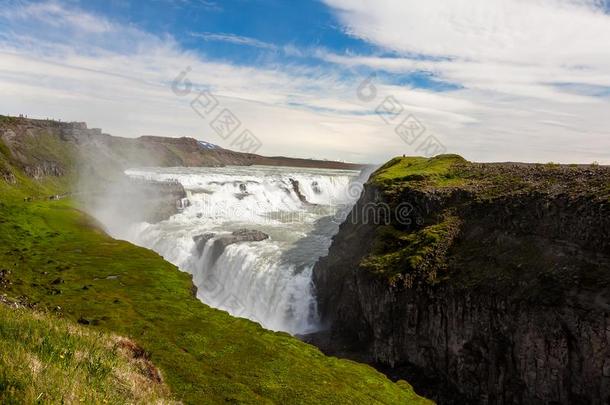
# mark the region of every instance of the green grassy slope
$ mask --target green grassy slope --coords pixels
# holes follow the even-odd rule
[[[406,382],[393,383],[370,367],[349,361],[326,357],[316,349],[286,334],[267,331],[249,321],[230,317],[227,313],[213,309],[199,302],[191,293],[191,278],[153,252],[111,238],[98,229],[89,217],[76,209],[71,201],[36,200],[32,202],[24,202],[23,197],[34,194],[43,195],[60,187],[49,181],[42,185],[28,178],[13,167],[18,182],[11,186],[0,178],[0,268],[4,274],[0,291],[12,297],[27,297],[28,301],[50,309],[56,309],[66,318],[88,323],[87,328],[116,333],[130,337],[150,353],[151,361],[161,369],[174,397],[186,403],[368,403],[430,403],[416,395]]]
[[[128,340],[80,326],[54,316],[23,309],[16,309],[0,304],[0,402],[6,404],[41,403],[139,403],[143,404],[171,402],[167,387],[160,382],[158,372],[143,357],[133,350],[136,346]]]

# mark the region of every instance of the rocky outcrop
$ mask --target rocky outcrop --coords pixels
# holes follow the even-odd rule
[[[208,241],[215,237],[216,235],[215,233],[207,232],[201,235],[197,235],[192,238],[195,243],[195,248],[197,252],[199,257],[201,256]]]
[[[213,239],[209,258],[209,264],[213,265],[222,254],[227,246],[237,243],[244,242],[257,242],[265,240],[269,238],[269,235],[261,231],[255,230],[241,229],[233,232],[231,234],[218,236],[214,233],[209,232],[193,237],[193,241],[195,242],[195,247],[200,257],[208,241]]]
[[[265,240],[270,236],[261,231],[255,230],[242,229],[232,232],[231,236],[226,238],[226,245],[239,242],[255,242]]]
[[[118,227],[127,226],[134,223],[141,222],[156,223],[167,219],[176,214],[181,212],[186,200],[187,194],[184,188],[179,182],[171,181],[158,181],[124,178],[117,179],[110,184],[100,184],[99,188],[74,194],[87,208],[91,212],[106,223],[114,224]]]
[[[241,229],[233,232],[229,235],[222,236],[218,238],[214,241],[214,245],[221,251],[223,251],[229,245],[241,242],[256,242],[264,240],[269,238],[269,236],[263,232],[256,230]]]
[[[323,336],[309,338],[326,352],[366,360],[395,377],[409,378],[418,390],[442,403],[519,404],[610,404],[610,231],[610,169],[602,167],[582,168],[557,166],[460,164],[441,176],[442,181],[430,181],[429,177],[400,176],[390,181],[371,181],[334,240],[328,256],[318,263],[313,271],[321,317],[330,330]],[[407,208],[408,216],[397,212],[398,207]],[[454,184],[443,186],[449,177]]]
[[[156,223],[167,219],[181,211],[183,206],[188,205],[182,201],[186,201],[187,194],[184,188],[179,182],[171,181],[165,181],[167,182],[147,180],[125,179],[126,187],[116,187],[105,193],[100,199],[107,200],[116,206],[118,215],[127,221],[138,222],[145,221],[151,223]]]
[[[306,196],[301,192],[299,183],[300,182],[296,180],[291,178],[289,179],[291,184],[291,185],[294,192],[302,203],[307,206],[314,205],[307,201]]]
[[[9,184],[14,184],[16,183],[16,179],[14,175],[11,171],[7,170],[0,170],[0,178],[4,181]]]
[[[38,180],[47,177],[58,177],[62,176],[66,174],[66,169],[60,164],[56,162],[48,161],[41,161],[33,165],[28,165],[30,164],[24,166],[24,171],[26,175],[33,178]]]

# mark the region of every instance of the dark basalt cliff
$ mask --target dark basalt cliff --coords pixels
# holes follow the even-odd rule
[[[396,158],[372,175],[360,199],[335,238],[328,256],[315,265],[314,278],[321,316],[329,331],[309,338],[328,353],[365,360],[396,377],[408,377],[421,392],[441,403],[522,404],[610,404],[610,171],[609,167],[508,164],[472,164],[454,155],[434,158]]]

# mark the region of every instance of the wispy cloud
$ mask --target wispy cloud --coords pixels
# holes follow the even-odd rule
[[[223,9],[221,5],[217,1],[207,0],[155,0],[162,2],[172,5],[176,7],[192,7],[201,8],[205,9],[209,11],[222,11]]]
[[[610,15],[604,13],[603,2],[596,0],[543,0],[539,1],[505,0],[464,0],[450,1],[383,0],[373,1],[325,0],[337,13],[347,33],[398,54],[397,58],[379,58],[363,56],[328,55],[329,60],[345,64],[370,66],[374,68],[403,73],[416,70],[424,70],[432,72],[442,79],[473,89],[501,92],[512,95],[556,99],[562,95],[550,81],[596,86],[610,86],[610,54],[603,38],[610,38]],[[440,58],[440,60],[424,60],[411,58],[412,53]],[[570,102],[577,100],[566,93],[564,98]]]
[[[52,26],[65,28],[67,27],[77,29],[84,32],[97,33],[103,33],[113,30],[113,25],[105,18],[81,11],[74,11],[58,2],[54,1],[38,3],[37,2],[12,2],[13,7],[3,7],[0,11],[0,16],[8,19],[31,20]]]
[[[462,90],[452,91],[455,97],[469,101],[476,106],[469,114],[477,118],[478,124],[459,127],[442,135],[446,137],[459,137],[481,149],[481,140],[485,139],[487,153],[497,154],[494,149],[505,148],[518,156],[531,156],[532,161],[550,155],[569,157],[564,151],[570,144],[574,151],[573,160],[582,154],[596,155],[603,161],[610,161],[607,153],[593,153],[596,148],[610,146],[610,119],[602,113],[610,108],[607,89],[610,85],[610,56],[604,38],[610,38],[610,18],[607,1],[591,0],[461,0],[451,1],[431,0],[424,2],[413,0],[324,0],[336,13],[346,33],[376,46],[394,57],[325,53],[320,56],[326,61],[350,68],[367,68],[401,76],[421,71],[430,73],[437,79],[458,85]],[[510,144],[520,140],[535,153],[519,152]]]
[[[239,45],[249,46],[258,48],[263,49],[272,50],[276,50],[280,49],[276,45],[249,37],[223,33],[192,33],[191,35],[194,37],[200,38],[206,41],[213,41],[224,42]]]

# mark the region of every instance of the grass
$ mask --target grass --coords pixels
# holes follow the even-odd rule
[[[9,149],[4,142],[0,142],[0,158],[3,158],[8,160],[11,156],[11,153]]]
[[[461,156],[448,154],[450,155],[439,155],[433,158],[415,157],[397,157],[391,160],[373,173],[370,180],[373,184],[384,185],[395,185],[398,183],[408,183],[432,185],[438,187],[460,185],[463,180],[452,170],[455,165],[467,162]]]
[[[14,176],[16,184],[9,184],[0,177],[0,202],[14,204],[24,200],[25,198],[40,199],[45,199],[52,195],[64,193],[70,190],[73,179],[71,176],[59,177],[47,177],[38,181],[31,179],[13,166],[6,162],[5,170],[10,171]],[[0,159],[0,164],[3,162]]]
[[[454,216],[447,216],[439,223],[426,226],[416,231],[407,231],[399,230],[390,225],[381,226],[377,229],[372,252],[361,261],[360,266],[374,274],[388,279],[392,284],[401,279],[413,279],[417,276],[431,284],[436,282],[438,276],[436,271],[426,271],[429,269],[442,267],[442,263],[438,263],[443,258],[443,250],[446,246],[448,241],[454,234],[459,224],[458,218]],[[426,274],[421,277],[422,273]]]
[[[60,162],[66,171],[73,168],[76,161],[77,152],[72,144],[62,141],[58,134],[48,134],[45,136],[27,136],[23,137],[22,146],[27,151],[26,154],[33,164],[37,161],[45,161]]]
[[[354,403],[417,404],[430,402],[416,395],[410,385],[403,381],[394,383],[369,366],[325,356],[318,350],[287,334],[270,332],[247,320],[234,318],[223,312],[206,306],[193,296],[191,278],[153,252],[107,236],[90,217],[74,208],[74,203],[68,200],[52,201],[40,199],[25,203],[24,197],[50,195],[67,186],[64,180],[33,181],[14,168],[18,185],[9,185],[0,179],[0,269],[4,275],[0,290],[14,298],[25,297],[40,308],[61,308],[60,313],[68,320],[88,323],[87,329],[126,336],[150,353],[150,359],[162,372],[174,398],[185,403],[319,403],[350,404]],[[6,378],[13,378],[17,365],[13,363]],[[23,386],[14,395],[30,396]],[[60,329],[68,324],[58,323]]]
[[[85,215],[75,210],[65,201],[45,202],[0,207],[0,266],[11,271],[11,295],[26,296],[32,301],[49,308],[61,307],[66,317],[76,320],[85,319],[95,328],[130,336],[152,353],[152,361],[164,371],[169,385],[177,398],[188,403],[223,402],[258,403],[262,402],[307,403],[327,402],[336,403],[373,403],[422,402],[405,382],[394,384],[368,366],[326,357],[313,347],[305,344],[284,333],[272,333],[247,320],[231,318],[228,314],[205,306],[190,294],[191,279],[154,253],[125,242],[113,240],[95,228]]]
[[[19,122],[19,118],[17,117],[8,116],[0,115],[0,124],[5,125],[11,125],[16,123]]]
[[[129,349],[137,347],[126,339],[79,326],[51,315],[24,309],[13,309],[0,303],[0,402],[6,404],[39,403],[107,403],[111,404],[130,403],[169,403],[168,389],[159,379],[151,365],[136,352]]]

